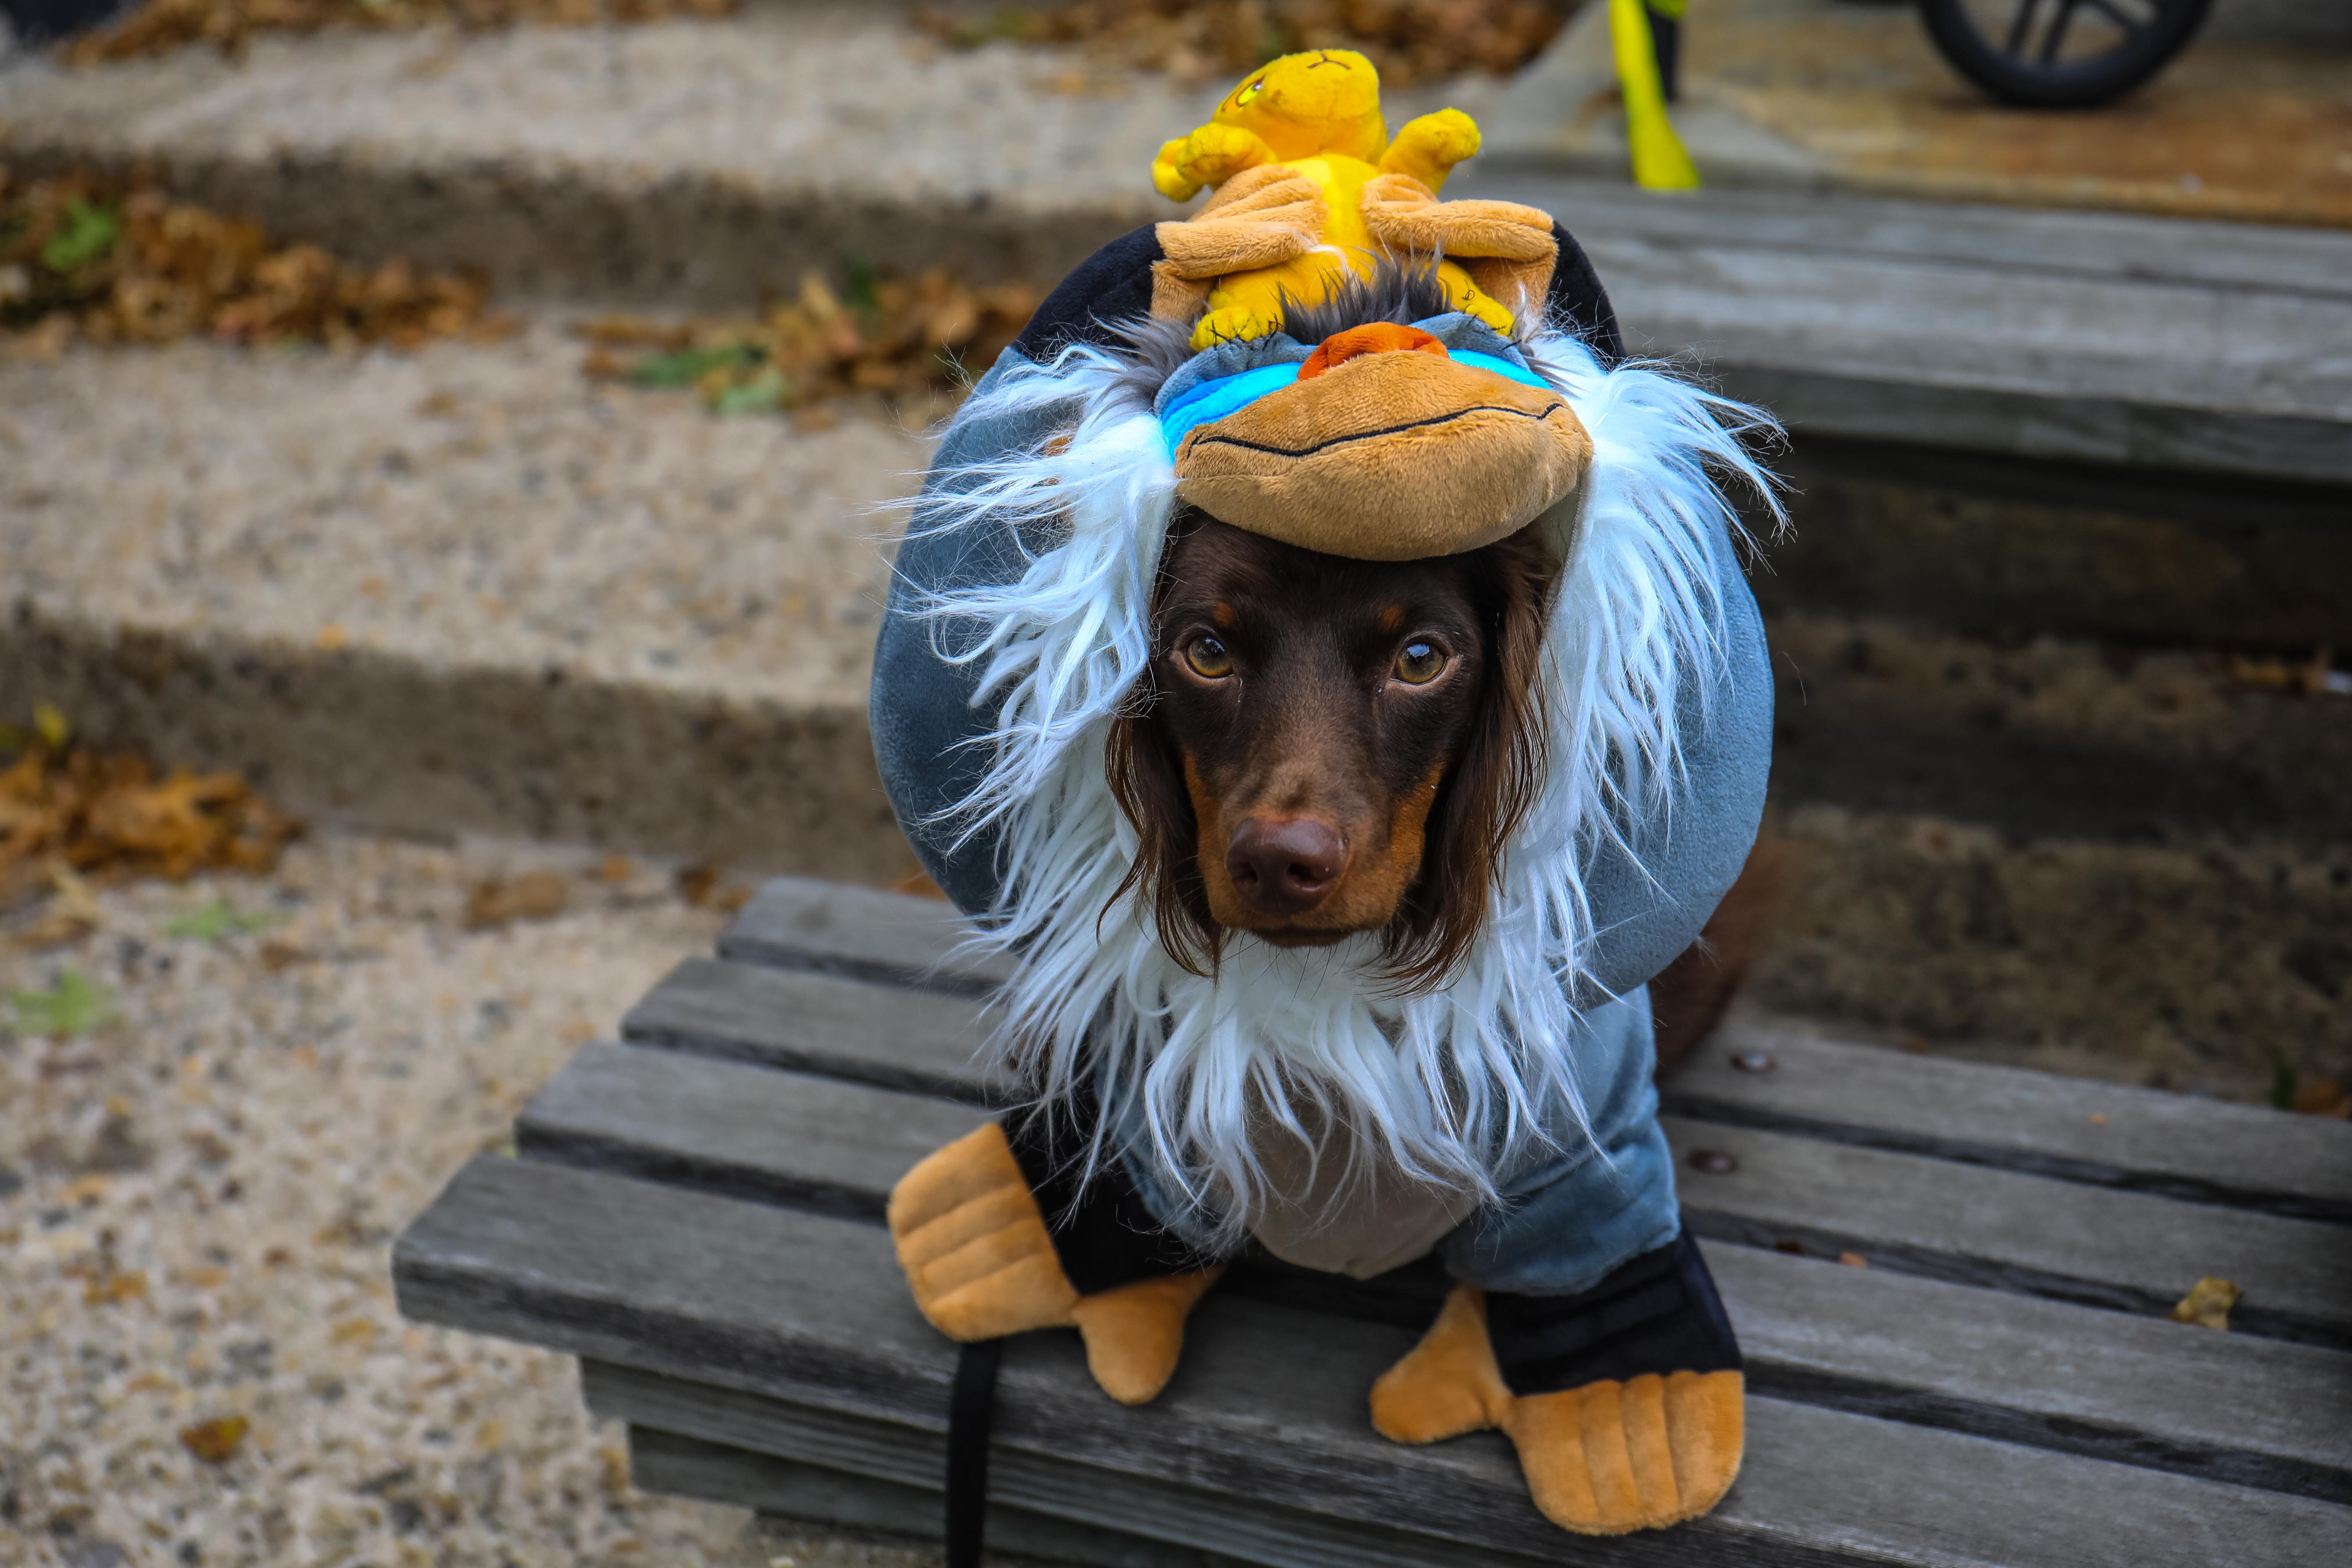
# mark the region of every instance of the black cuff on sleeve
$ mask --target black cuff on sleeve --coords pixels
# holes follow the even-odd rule
[[[1486,1297],[1488,1335],[1505,1382],[1517,1395],[1542,1394],[1604,1380],[1623,1380],[1648,1373],[1741,1370],[1742,1359],[1722,1304],[1694,1238],[1685,1230],[1674,1242],[1629,1260],[1588,1291],[1549,1297],[1489,1291]]]
[[[1081,1295],[1090,1295],[1141,1279],[1196,1271],[1212,1265],[1153,1219],[1115,1157],[1104,1158],[1087,1174],[1095,1110],[1089,1096],[1050,1115],[1035,1110],[1007,1114],[1001,1125],[1044,1217],[1064,1271]]]

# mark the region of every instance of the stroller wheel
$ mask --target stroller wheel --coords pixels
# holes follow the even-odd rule
[[[1922,17],[1937,48],[1956,68],[1998,100],[2014,106],[2039,108],[2092,107],[2111,101],[2153,77],[2189,43],[2210,8],[2211,0],[1921,0]]]

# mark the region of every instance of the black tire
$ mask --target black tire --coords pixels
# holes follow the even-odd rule
[[[2152,78],[2190,42],[2210,9],[2212,0],[2003,0],[2006,26],[1996,20],[1986,0],[1920,0],[1923,21],[1939,50],[1954,67],[1996,99],[2013,106],[2034,108],[2093,107],[2111,101]],[[2123,34],[2112,46],[2095,53],[2061,58],[2057,52],[2077,18],[2087,12]]]

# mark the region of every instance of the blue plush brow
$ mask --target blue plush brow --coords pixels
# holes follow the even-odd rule
[[[1171,458],[1187,434],[1199,426],[1221,420],[1265,396],[1296,383],[1301,366],[1297,362],[1267,365],[1202,382],[1181,395],[1160,415],[1163,436]],[[1452,357],[1458,362],[1526,385],[1549,389],[1549,384],[1533,371],[1499,356],[1467,350],[1453,352]]]

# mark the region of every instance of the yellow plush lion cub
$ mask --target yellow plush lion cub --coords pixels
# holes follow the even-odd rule
[[[1376,232],[1373,224],[1382,205],[1428,205],[1454,165],[1478,152],[1481,133],[1470,117],[1452,108],[1413,119],[1391,141],[1380,109],[1378,71],[1364,55],[1348,50],[1320,50],[1276,58],[1248,77],[1223,100],[1208,123],[1162,146],[1151,167],[1160,194],[1182,202],[1206,185],[1219,192],[1199,219],[1248,217],[1297,233],[1301,245],[1274,247],[1265,240],[1231,247],[1234,263],[1253,262],[1272,247],[1299,252],[1213,277],[1193,337],[1196,350],[1224,340],[1259,337],[1280,326],[1283,299],[1321,300],[1332,276],[1345,267],[1367,276],[1395,237]],[[1513,313],[1482,289],[1460,263],[1447,259],[1438,272],[1456,307],[1507,334]],[[1188,259],[1172,252],[1184,277],[1198,278],[1202,254]]]

